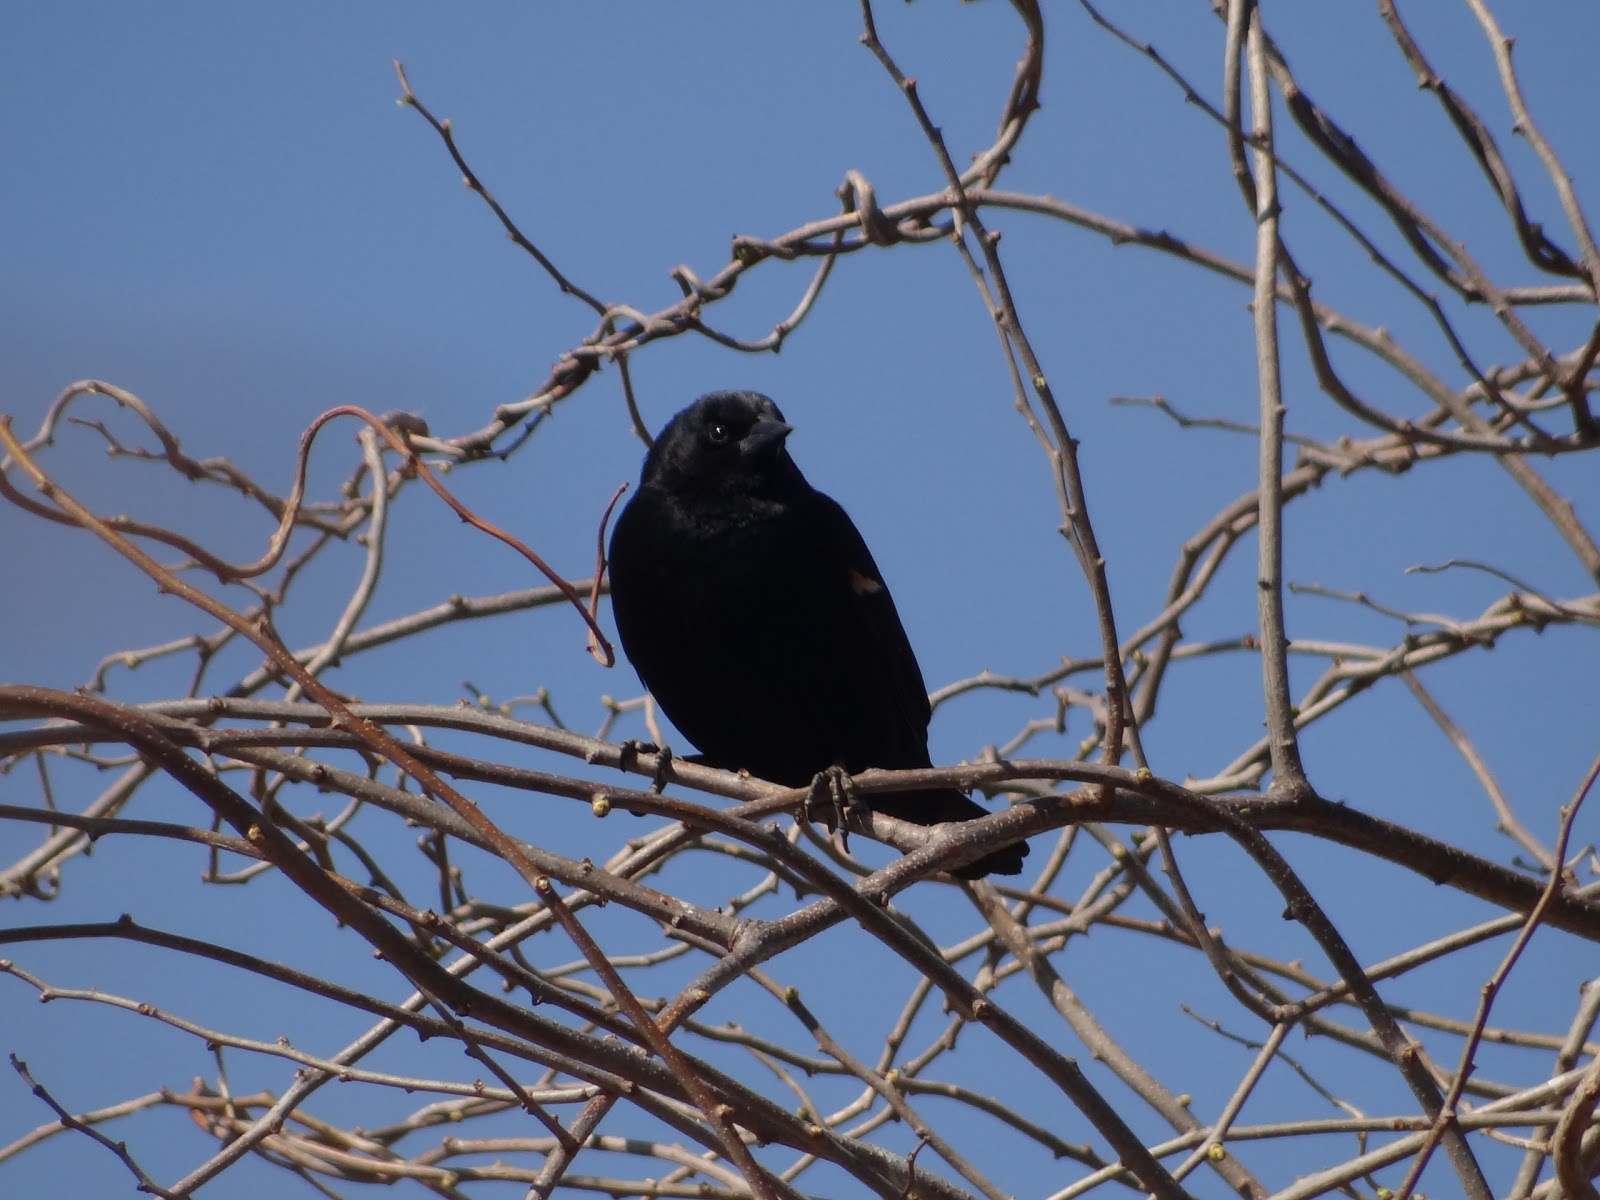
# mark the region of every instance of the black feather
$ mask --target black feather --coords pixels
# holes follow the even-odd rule
[[[887,587],[860,533],[841,506],[809,485],[784,447],[790,428],[770,398],[749,392],[716,392],[701,398],[669,421],[645,460],[639,489],[619,517],[610,545],[611,598],[624,651],[664,712],[701,753],[701,761],[797,787],[829,767],[902,769],[928,767],[927,728],[931,715],[923,677]],[[987,813],[955,788],[873,796],[878,811],[922,824],[969,820]],[[957,870],[963,878],[1019,873],[1028,846],[1019,842]]]

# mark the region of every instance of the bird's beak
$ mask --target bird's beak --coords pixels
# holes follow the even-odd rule
[[[781,448],[786,438],[793,430],[792,426],[774,418],[763,416],[752,427],[743,440],[743,448],[746,454],[757,455],[776,454]]]

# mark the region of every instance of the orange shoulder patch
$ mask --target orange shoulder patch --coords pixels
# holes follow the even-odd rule
[[[863,573],[852,568],[849,572],[849,579],[850,585],[855,594],[862,596],[875,594],[883,590],[884,585],[880,582]]]

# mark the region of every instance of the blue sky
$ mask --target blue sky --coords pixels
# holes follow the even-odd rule
[[[649,311],[675,300],[674,266],[714,275],[735,233],[767,237],[838,211],[833,192],[850,168],[865,173],[884,201],[935,191],[943,178],[906,107],[859,39],[855,6],[281,4],[268,7],[77,3],[14,13],[1,49],[0,406],[26,434],[69,381],[99,377],[134,391],[159,411],[195,456],[228,455],[282,491],[303,425],[334,403],[416,411],[445,437],[481,427],[497,405],[523,399],[594,321],[510,244],[417,114],[397,106],[396,58],[503,205],[563,270],[605,300]],[[768,391],[797,427],[790,447],[810,478],[851,510],[891,583],[931,688],[987,669],[1025,677],[1099,650],[1086,588],[1063,540],[1046,460],[1017,416],[992,327],[955,253],[941,246],[863,252],[842,260],[818,308],[778,355],[741,356],[692,336],[654,345],[632,360],[642,408],[656,428],[699,392],[733,386]],[[1255,371],[1246,287],[1036,216],[994,215],[1025,319],[1077,439],[1124,634],[1155,614],[1180,543],[1225,503],[1254,487],[1254,441],[1172,424],[1110,397],[1163,395],[1185,414],[1254,421]],[[1043,106],[1003,180],[1248,261],[1255,231],[1229,175],[1222,135],[1142,58],[1064,5],[1052,6]],[[1288,578],[1469,619],[1506,589],[1487,575],[1407,576],[1406,567],[1453,558],[1489,562],[1560,598],[1594,590],[1575,560],[1498,467],[1476,458],[1401,477],[1332,478],[1289,513]],[[1485,186],[1371,13],[1341,6],[1268,5],[1268,23],[1306,89],[1508,284],[1544,282],[1517,257]],[[67,687],[84,682],[104,653],[184,635],[194,620],[85,536],[62,535],[4,507],[0,531],[14,582],[0,592],[0,627],[28,632],[4,648],[0,677]],[[1593,753],[1593,649],[1570,631],[1550,631],[1429,674],[1544,838]],[[640,460],[614,368],[591,380],[509,463],[456,473],[460,493],[575,578],[590,572],[599,511]],[[1472,777],[1393,682],[1307,738],[1308,767],[1324,794],[1509,859]],[[546,687],[573,728],[598,728],[601,694],[637,695],[632,671],[594,666],[576,621],[546,613],[442,633],[427,656],[378,653],[341,671],[337,684],[371,698],[453,703],[467,679],[497,699]],[[962,162],[990,139],[1022,39],[1007,8],[926,1],[882,6],[879,26]],[[1502,6],[1531,107],[1583,193],[1600,175],[1589,78],[1600,12],[1584,5]],[[370,620],[535,583],[520,559],[472,536],[416,489],[399,504],[399,535]],[[1260,728],[1258,665],[1238,657],[1175,676],[1147,742],[1156,770],[1177,780],[1219,771]],[[92,433],[71,429],[49,461],[103,510],[140,512],[225,544],[255,546],[269,532],[256,514],[130,463],[106,464]],[[1393,333],[1454,383],[1461,371],[1418,307],[1351,251],[1303,194],[1286,193],[1285,235],[1324,300]],[[1553,193],[1510,125],[1483,36],[1463,6],[1414,5],[1405,15],[1441,70],[1494,124],[1537,218],[1570,247]],[[1351,888],[1352,857],[1286,845],[1371,960],[1425,937],[1433,891],[1393,872]],[[138,1026],[97,1018],[74,1057],[26,987],[0,978],[0,1023],[80,1108],[113,1100],[86,1069]],[[1220,95],[1221,24],[1199,3],[1114,11],[1214,99]],[[941,709],[932,729],[936,762],[970,757],[1049,708],[1025,698],[976,696]],[[757,338],[791,310],[811,265],[767,263],[707,316],[730,333]],[[80,1142],[0,1170],[19,1194],[38,1194],[45,1170],[83,1194],[124,1185],[116,1163]],[[1254,627],[1253,579],[1246,550],[1183,627],[1191,638],[1238,636]],[[1292,636],[1388,644],[1395,624],[1346,603],[1307,597],[1290,603]],[[112,918],[142,869],[131,855],[47,912],[8,911],[6,922]],[[1365,433],[1317,391],[1300,353],[1286,359],[1290,429],[1326,438]],[[357,568],[354,556],[309,581],[290,641],[316,640]],[[1349,377],[1386,408],[1415,416],[1424,404],[1387,371],[1338,348]],[[1086,990],[1108,1005],[1151,967],[1085,951]],[[116,695],[141,699],[181,693],[188,668],[161,663],[113,676]],[[1539,467],[1592,520],[1600,495],[1591,465],[1567,458]],[[15,1079],[0,1078],[0,1144],[45,1118]],[[1587,975],[1553,949],[1529,968],[1528,1006]],[[1582,342],[1593,312],[1541,310],[1530,320],[1563,351]],[[1480,310],[1457,314],[1490,363],[1518,355]],[[354,462],[349,437],[336,430],[317,453],[325,486]],[[85,987],[97,977],[58,946],[37,959]],[[192,1144],[152,1151],[167,1179],[195,1160]],[[1222,855],[1195,863],[1200,881],[1221,886],[1239,866]],[[1251,886],[1212,914],[1247,922],[1261,890]],[[1081,714],[1040,753],[1069,754],[1089,728]],[[1049,1175],[1020,1164],[1006,1186],[1042,1194]],[[1354,207],[1367,231],[1398,255],[1398,238],[1368,209]],[[30,780],[0,776],[0,801],[29,803]],[[1336,202],[1352,203],[1351,186],[1325,171],[1318,180]]]

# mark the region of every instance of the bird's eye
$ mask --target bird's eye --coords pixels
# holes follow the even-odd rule
[[[708,431],[709,440],[714,444],[722,445],[730,439],[731,429],[726,423],[716,422],[711,425]]]

